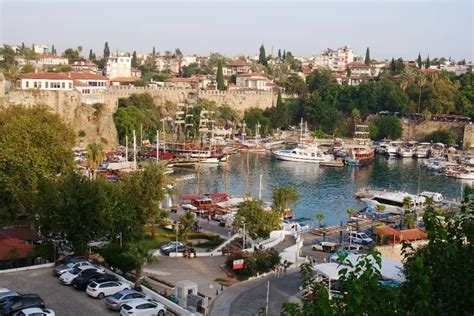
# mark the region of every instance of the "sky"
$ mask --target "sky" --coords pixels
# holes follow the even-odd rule
[[[55,46],[58,52],[70,47],[82,46],[85,54],[92,48],[97,55],[102,54],[105,41],[109,42],[112,51],[134,51],[148,54],[155,45],[157,53],[180,48],[184,54],[207,54],[217,52],[230,56],[247,55],[257,55],[259,46],[263,43],[267,52],[277,54],[278,48],[290,51],[297,56],[311,56],[329,47],[333,48],[350,45],[357,54],[364,55],[366,47],[370,47],[371,57],[380,60],[401,57],[405,59],[415,59],[419,52],[424,56],[474,60],[474,25],[473,0],[383,0],[361,1],[352,0],[300,1],[239,0],[189,1],[157,1],[67,0],[61,1],[41,0],[35,1],[13,0],[0,0],[0,42],[12,45],[23,42],[27,45],[43,43]]]

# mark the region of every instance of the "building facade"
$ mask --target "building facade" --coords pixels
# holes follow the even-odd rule
[[[106,66],[105,74],[107,78],[112,79],[119,77],[131,77],[131,57],[128,55],[124,56],[120,55],[113,55],[108,58]]]

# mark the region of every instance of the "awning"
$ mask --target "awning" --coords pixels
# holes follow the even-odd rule
[[[405,240],[409,241],[426,239],[428,234],[424,231],[416,228],[414,229],[401,230],[397,230],[391,227],[387,226],[380,226],[376,227],[375,232],[378,235],[382,235],[394,237],[397,241],[401,241]]]

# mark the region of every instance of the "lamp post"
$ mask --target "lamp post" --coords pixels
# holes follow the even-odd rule
[[[246,234],[245,227],[246,223],[244,221],[243,223],[243,250],[245,250],[246,246],[245,244],[246,240]]]
[[[176,225],[176,239],[175,250],[176,256],[177,258],[178,248],[178,238],[179,230],[179,226],[177,221],[175,221]]]
[[[214,287],[212,283],[213,282],[208,282],[207,284],[206,282],[206,286],[205,297],[204,304],[206,308],[205,313],[205,315],[208,315],[208,311],[207,310],[209,306],[208,300],[209,302],[208,294],[208,290],[211,289],[211,291]]]

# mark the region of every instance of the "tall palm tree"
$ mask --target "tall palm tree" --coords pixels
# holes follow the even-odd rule
[[[384,206],[386,205],[381,204],[377,204],[376,209],[378,210],[376,211],[382,212],[384,211],[386,207]]]
[[[21,69],[16,65],[15,64],[11,64],[6,68],[3,71],[5,78],[13,83],[18,79],[21,73]]]
[[[421,96],[422,88],[426,85],[427,79],[426,81],[426,77],[423,73],[419,72],[416,79],[416,83],[419,89],[418,105],[418,109],[417,112],[420,113],[421,109]]]
[[[139,244],[132,244],[127,251],[127,253],[133,261],[135,273],[134,280],[134,287],[137,291],[141,288],[140,283],[142,277],[143,265],[149,262],[153,261],[153,257],[146,248]]]
[[[411,197],[409,196],[405,196],[403,199],[403,207],[406,211],[410,211],[412,206],[412,202],[413,202]]]
[[[410,213],[405,213],[403,221],[405,227],[409,229],[411,229],[416,228],[417,222],[414,214]]]
[[[315,217],[318,222],[319,227],[321,227],[321,224],[325,217],[324,213],[320,212],[318,213],[317,213]]]
[[[353,208],[347,208],[347,210],[346,211],[349,217],[349,222],[353,216],[356,212],[357,211]]]
[[[87,163],[91,172],[91,176],[94,181],[96,178],[96,171],[100,164],[105,158],[104,144],[100,143],[92,143],[87,146]]]

